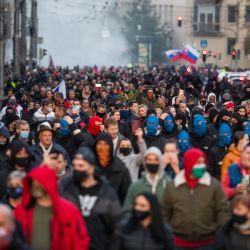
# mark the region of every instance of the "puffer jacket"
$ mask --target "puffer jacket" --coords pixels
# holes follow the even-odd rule
[[[175,178],[172,182],[167,185],[162,200],[162,209],[163,215],[167,223],[169,223],[173,230],[174,235],[186,241],[195,242],[205,241],[214,238],[217,229],[225,223],[229,217],[229,208],[227,200],[218,181],[210,176],[207,172],[204,175],[199,181],[198,185],[193,190],[188,186],[186,182],[184,170],[182,170]]]
[[[231,144],[230,148],[229,146],[229,151],[225,156],[222,162],[221,173],[221,179],[222,181],[227,172],[228,167],[233,164],[236,163],[238,163],[239,160],[242,152],[237,149],[235,145],[236,144]]]

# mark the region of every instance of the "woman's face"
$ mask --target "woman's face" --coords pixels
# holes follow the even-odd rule
[[[142,195],[138,196],[135,200],[134,205],[134,210],[139,211],[145,212],[149,212],[151,211],[151,207],[150,204],[146,198]]]
[[[245,205],[241,202],[238,202],[238,203],[234,205],[233,209],[233,213],[237,215],[242,216],[244,215],[248,217],[249,221],[250,219],[250,209]]]
[[[112,117],[114,120],[119,121],[120,119],[120,113],[119,112],[115,112],[113,116]]]
[[[7,184],[8,187],[13,188],[19,188],[17,187],[22,188],[23,186],[22,181],[16,178],[11,178]]]
[[[26,152],[26,148],[25,150],[24,148],[20,150],[15,156],[17,158],[22,158],[29,157],[29,155],[27,151]]]
[[[242,108],[238,110],[238,113],[241,115],[239,116],[245,117],[246,115],[246,110],[243,108]]]

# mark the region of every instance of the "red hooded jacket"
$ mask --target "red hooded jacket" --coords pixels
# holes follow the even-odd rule
[[[54,171],[45,166],[41,166],[31,171],[30,171],[23,181],[24,189],[22,199],[22,203],[16,208],[15,212],[15,216],[17,220],[21,223],[22,229],[26,240],[28,244],[31,244],[32,238],[32,233],[33,217],[34,207],[29,207],[32,197],[29,190],[30,188],[30,181],[35,180],[40,183],[50,196],[52,200],[53,205],[53,215],[51,221],[51,250],[88,250],[90,241],[86,228],[84,221],[79,210],[71,203],[60,197],[57,186],[57,180]]]

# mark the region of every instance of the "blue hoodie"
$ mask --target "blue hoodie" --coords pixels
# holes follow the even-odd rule
[[[246,124],[246,125],[244,129],[244,131],[249,137],[250,139],[250,122],[249,120]]]
[[[201,137],[205,136],[207,132],[207,125],[205,117],[200,114],[199,114],[194,117],[193,122],[192,131],[196,136]]]

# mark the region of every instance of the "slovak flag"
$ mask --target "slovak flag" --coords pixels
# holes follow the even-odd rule
[[[187,45],[184,50],[183,50],[181,55],[182,59],[183,59],[187,61],[192,64],[196,64],[196,63],[200,56],[200,53],[189,45]]]
[[[181,54],[183,53],[179,50],[169,50],[165,52],[165,54],[167,57],[168,58],[173,61],[175,62],[176,61],[181,59]]]
[[[66,84],[64,80],[53,90],[54,93],[58,93],[59,92],[63,94],[64,99],[66,99]]]

